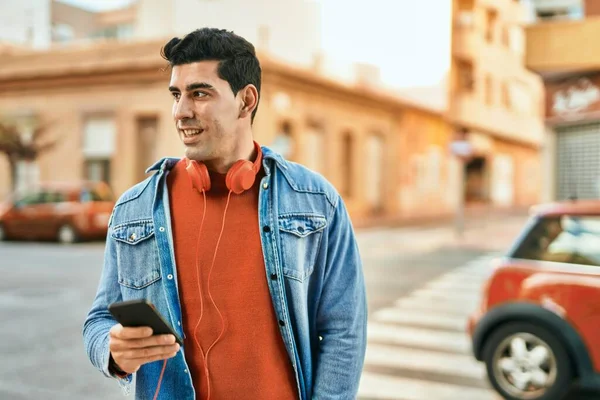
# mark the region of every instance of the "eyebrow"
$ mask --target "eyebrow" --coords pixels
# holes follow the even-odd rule
[[[186,91],[191,91],[199,89],[217,90],[213,87],[213,86],[205,82],[196,82],[198,83],[193,83],[186,86]],[[168,91],[175,92],[180,92],[179,88],[178,88],[174,86],[170,86]]]

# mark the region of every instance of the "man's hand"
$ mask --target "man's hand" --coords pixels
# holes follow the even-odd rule
[[[117,324],[111,328],[109,335],[109,348],[112,356],[119,369],[129,374],[136,372],[144,364],[155,361],[174,357],[179,350],[180,346],[176,343],[173,334],[152,336],[152,329],[148,327],[124,327],[120,324]]]

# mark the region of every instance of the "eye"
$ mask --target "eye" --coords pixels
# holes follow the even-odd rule
[[[176,92],[171,92],[172,95],[175,100],[179,100],[180,97],[180,93]]]
[[[206,97],[207,95],[207,94],[203,92],[196,91],[194,92],[193,93],[194,97],[200,97],[198,98]]]

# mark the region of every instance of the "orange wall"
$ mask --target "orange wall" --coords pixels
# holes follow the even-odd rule
[[[594,16],[578,21],[552,21],[539,23],[528,27],[526,35],[526,46],[527,50],[526,63],[529,68],[538,72],[562,71],[572,69],[597,69],[600,65],[600,41],[589,39],[597,37],[600,33],[600,16]]]
[[[596,0],[585,0],[585,6],[584,6],[586,17],[595,16],[600,16],[600,3]]]

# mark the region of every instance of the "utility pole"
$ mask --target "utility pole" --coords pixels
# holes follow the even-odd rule
[[[465,199],[466,177],[466,168],[467,160],[472,156],[472,146],[468,139],[468,130],[465,128],[460,128],[455,132],[454,139],[450,145],[450,151],[457,158],[459,166],[457,195],[458,197],[456,202],[455,219],[454,223],[455,229],[455,233],[458,239],[462,239],[464,235],[465,225]]]

